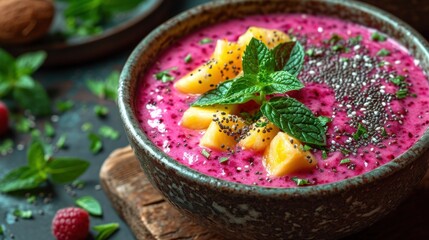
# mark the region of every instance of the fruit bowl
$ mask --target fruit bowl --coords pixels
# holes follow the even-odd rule
[[[231,239],[324,239],[339,238],[358,231],[372,224],[397,207],[424,175],[427,169],[428,161],[429,134],[427,130],[413,146],[404,153],[390,162],[362,175],[334,183],[297,188],[267,188],[242,184],[221,180],[202,174],[179,163],[158,148],[141,129],[136,113],[136,90],[142,75],[157,58],[174,42],[199,28],[225,20],[254,14],[275,13],[300,13],[325,15],[343,19],[376,29],[387,34],[406,47],[424,69],[429,69],[429,45],[417,32],[395,17],[383,11],[365,4],[352,1],[340,1],[332,0],[324,1],[310,0],[306,1],[296,0],[274,1],[240,0],[242,1],[217,1],[188,10],[160,26],[140,43],[129,58],[122,73],[119,91],[119,109],[130,143],[134,151],[151,183],[180,211],[202,225]]]

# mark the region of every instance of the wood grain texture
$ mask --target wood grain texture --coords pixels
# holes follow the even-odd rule
[[[114,151],[105,161],[100,171],[100,180],[103,188],[111,201],[113,206],[131,228],[137,239],[142,240],[160,240],[183,239],[208,240],[223,240],[225,239],[194,223],[180,213],[162,198],[161,194],[155,189],[151,185],[142,171],[139,164],[130,147],[126,147]],[[407,200],[402,203],[396,210],[383,219],[364,231],[346,238],[350,240],[363,239],[429,239],[429,230],[426,226],[429,222],[429,171],[420,185]]]

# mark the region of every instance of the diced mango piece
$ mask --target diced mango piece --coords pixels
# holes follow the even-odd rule
[[[263,159],[263,163],[268,173],[273,176],[279,177],[291,174],[302,171],[311,170],[317,165],[317,161],[312,154],[308,151],[303,151],[303,145],[296,139],[283,132],[279,132],[274,138],[271,142],[268,148],[266,148]]]
[[[244,121],[240,118],[234,115],[228,114],[217,114],[210,124],[206,131],[200,140],[200,145],[214,150],[218,150],[223,151],[228,150],[232,148],[237,144],[237,140],[241,133],[241,130],[245,125]]]
[[[282,43],[290,41],[290,37],[282,31],[274,29],[268,29],[256,27],[250,27],[244,34],[239,37],[238,41],[238,45],[243,46],[243,47],[247,46],[251,39],[255,38],[261,41],[269,48],[273,48],[279,44]]]
[[[212,89],[216,88],[217,84],[229,79],[235,78],[242,70],[242,55],[243,49],[237,43],[224,40],[218,40],[213,54],[208,62],[195,69],[176,82],[173,86],[180,92],[188,94],[202,94]]]
[[[279,128],[272,123],[265,117],[261,117],[258,121],[252,124],[249,131],[245,134],[244,138],[241,139],[238,144],[240,146],[244,149],[249,149],[257,152],[262,151],[266,148],[279,131]]]
[[[187,109],[184,113],[180,123],[182,126],[191,129],[204,129],[208,128],[214,117],[215,113],[223,113],[232,114],[237,113],[238,105],[232,104],[230,105],[215,105],[207,107],[191,107]]]

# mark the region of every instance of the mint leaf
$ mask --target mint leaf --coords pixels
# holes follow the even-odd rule
[[[295,75],[293,75],[286,71],[276,71],[278,72],[271,73],[264,83],[266,85],[263,89],[266,94],[284,93],[289,91],[302,89],[304,86],[302,82],[297,79]]]
[[[76,179],[86,171],[90,164],[86,161],[80,159],[70,158],[62,157],[64,158],[57,158],[49,162],[46,166],[46,172],[50,174],[51,179],[55,182],[59,183],[63,183],[70,182]]]
[[[0,192],[11,192],[21,190],[25,190],[37,188],[40,184],[47,180],[39,174],[37,169],[34,169],[27,166],[23,166],[13,170],[4,176],[0,181]]]
[[[212,43],[214,41],[210,38],[205,38],[201,39],[199,43],[203,45],[204,44]]]
[[[164,83],[172,81],[176,78],[170,74],[171,71],[177,69],[176,67],[171,67],[173,68],[166,69],[159,72],[155,74],[154,75],[155,79],[158,80],[159,80]]]
[[[362,137],[366,138],[367,136],[368,138],[367,129],[360,123],[359,123],[356,131],[353,135],[353,137],[355,140],[359,140]]]
[[[326,145],[325,127],[321,123],[305,105],[292,98],[285,98],[275,97],[264,103],[261,107],[261,111],[268,119],[285,132],[303,142],[320,146]]]
[[[28,151],[27,152],[28,166],[31,168],[35,169],[40,172],[41,170],[42,172],[46,164],[45,156],[45,152],[43,144],[39,141],[34,141],[30,146]]]
[[[114,233],[119,229],[119,224],[117,223],[107,223],[109,224],[105,224],[94,226],[93,229],[98,233],[95,239],[96,240],[105,240],[109,238]]]
[[[99,117],[106,117],[109,113],[109,109],[105,106],[99,105],[95,105],[93,109],[94,113]]]
[[[382,49],[377,52],[377,56],[388,56],[392,53],[388,50],[383,48],[384,49]]]
[[[55,129],[50,123],[46,122],[45,125],[45,135],[50,138],[53,138],[55,135]]]
[[[102,150],[103,146],[103,144],[99,136],[93,133],[89,133],[88,136],[89,141],[90,139],[90,149],[93,154],[97,154],[98,153]]]
[[[13,211],[13,215],[22,219],[30,219],[34,216],[33,215],[31,210],[24,210],[16,209]]]
[[[14,143],[11,139],[5,139],[4,141],[0,142],[0,155],[5,155],[13,151]]]
[[[37,82],[34,82],[34,87],[30,89],[22,88],[18,88],[14,90],[13,95],[14,98],[21,107],[28,110],[35,115],[40,116],[45,116],[51,114],[51,103],[49,98],[45,90],[41,84]]]
[[[113,101],[116,101],[117,97],[117,91],[119,83],[119,73],[118,71],[114,71],[104,80],[99,81],[95,80],[88,80],[87,79],[86,84],[89,90],[95,95],[101,98],[105,99],[109,99]]]
[[[98,133],[99,135],[105,138],[110,138],[108,139],[114,140],[118,139],[120,135],[119,132],[109,126],[105,125],[99,128]]]
[[[16,65],[18,73],[18,75],[22,76],[23,75],[29,75],[36,71],[43,63],[45,60],[47,56],[46,52],[40,51],[36,52],[26,53],[19,56],[16,60]]]
[[[66,143],[67,137],[65,134],[62,134],[58,139],[56,143],[56,147],[59,149],[64,149],[66,147]]]
[[[309,185],[311,184],[309,180],[307,179],[303,179],[295,177],[292,177],[291,180],[293,180],[296,184],[298,186],[302,186]]]
[[[293,75],[297,76],[301,70],[303,65],[305,56],[305,52],[301,44],[298,41],[285,43],[280,44],[273,49],[274,54],[276,61],[276,71],[283,70],[288,72]]]
[[[63,113],[68,111],[73,108],[74,104],[74,102],[70,100],[65,100],[63,101],[58,101],[56,104],[56,110],[61,113]]]
[[[379,42],[383,42],[387,40],[387,37],[377,32],[373,32],[371,36],[371,39],[374,41]]]
[[[84,209],[89,213],[94,216],[102,216],[103,212],[100,204],[96,199],[90,196],[84,196],[79,198],[75,201],[76,205]]]
[[[242,62],[244,74],[268,74],[274,72],[276,63],[275,62],[274,55],[262,41],[255,39],[257,38],[252,38],[245,50],[243,54],[243,62]]]

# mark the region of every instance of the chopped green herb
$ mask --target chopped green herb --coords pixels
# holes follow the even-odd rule
[[[205,38],[201,39],[199,43],[202,44],[206,44],[211,43],[214,41],[210,38]]]
[[[307,179],[303,179],[295,177],[290,178],[295,182],[297,186],[302,186],[309,185],[311,184],[309,180]]]
[[[119,84],[119,72],[117,71],[113,71],[107,76],[105,80],[88,80],[87,79],[86,84],[89,90],[95,95],[101,98],[105,99],[109,99],[113,101],[116,101],[117,97],[117,91]]]
[[[15,125],[14,127],[17,132],[22,133],[29,133],[34,126],[34,124],[30,119],[23,117],[19,116],[14,119]]]
[[[88,138],[90,142],[90,147],[89,145],[90,150],[93,154],[97,154],[98,153],[102,150],[103,146],[103,144],[101,138],[97,135],[93,133],[89,133],[88,136]]]
[[[375,33],[372,33],[371,38],[373,41],[382,42],[386,41],[387,39],[387,37],[377,32],[373,32]]]
[[[91,130],[92,130],[93,126],[91,123],[87,122],[83,124],[82,123],[81,129],[82,131],[87,132]]]
[[[27,203],[32,204],[34,204],[36,201],[36,196],[35,195],[31,195],[26,198]]]
[[[100,204],[96,199],[90,196],[84,196],[79,198],[75,201],[76,205],[84,209],[89,213],[94,216],[102,216],[103,212]]]
[[[93,228],[97,233],[98,231],[97,237],[96,235],[95,240],[105,240],[107,239],[119,229],[119,224],[117,223],[107,223],[109,224],[98,225],[93,227]]]
[[[201,153],[204,157],[208,159],[210,157],[210,153],[205,149],[202,149]]]
[[[390,55],[390,51],[386,49],[382,48],[384,49],[382,49],[377,52],[377,56],[389,56]]]
[[[228,161],[229,159],[229,157],[222,157],[219,159],[219,163],[224,163]]]
[[[109,114],[109,110],[108,107],[100,105],[95,105],[93,109],[94,113],[99,117],[105,117]]]
[[[335,51],[344,51],[345,50],[345,46],[341,45],[334,45],[333,47],[332,45],[332,50]]]
[[[68,111],[73,108],[74,104],[74,102],[70,100],[65,100],[63,101],[58,101],[56,104],[56,108],[58,112],[63,113]]]
[[[294,90],[299,90],[305,86],[297,77],[302,68],[305,55],[304,49],[299,42],[289,42],[280,44],[271,50],[262,42],[252,37],[243,55],[243,74],[229,81],[224,82],[218,85],[217,89],[212,90],[199,97],[191,106],[208,106],[216,104],[231,104],[244,103],[253,100],[260,104],[260,112],[271,122],[290,135],[305,143],[320,146],[326,145],[326,129],[310,110],[303,104],[293,98],[287,97],[274,97],[267,99],[267,95],[282,94]],[[313,131],[309,134],[309,128],[301,128],[302,125],[312,126]]]
[[[30,134],[31,134],[31,135],[33,139],[38,138],[42,137],[41,136],[41,134],[40,130],[36,129],[33,129]]]
[[[402,86],[403,85],[405,80],[405,76],[399,75],[390,79],[391,82],[398,86]]]
[[[359,123],[356,131],[353,135],[353,137],[355,140],[359,140],[361,137],[365,137],[366,139],[367,135],[367,129],[360,123]]]
[[[3,140],[0,144],[0,155],[5,155],[13,151],[14,143],[11,139],[7,139]]]
[[[22,210],[16,209],[13,211],[13,215],[20,218],[25,219],[31,219],[33,217],[32,212],[31,210]]]
[[[328,41],[328,43],[332,45],[337,43],[343,39],[341,36],[335,33],[334,33]]]
[[[346,149],[342,149],[340,150],[343,155],[347,155],[350,154],[350,151]]]
[[[350,158],[344,158],[346,159],[342,159],[340,162],[340,165],[348,164],[352,161],[351,160]]]
[[[385,128],[383,127],[381,128],[382,132],[381,130],[381,135],[384,137],[388,136],[388,134]]]
[[[303,151],[308,151],[312,149],[312,147],[308,145],[303,145]]]
[[[56,143],[56,147],[59,149],[64,149],[66,146],[67,135],[66,134],[62,134],[59,138]]]
[[[50,138],[53,138],[55,135],[55,130],[54,128],[50,123],[46,122],[45,125],[45,135]]]
[[[164,83],[172,81],[176,78],[170,74],[170,71],[177,69],[176,67],[172,67],[172,68],[167,69],[159,72],[155,74],[154,75],[155,79],[162,81]]]
[[[85,182],[83,180],[77,179],[75,180],[71,183],[72,188],[73,187],[79,189],[81,189],[85,187]]]
[[[328,158],[328,155],[326,150],[322,150],[322,159],[324,159],[324,160]]]
[[[312,48],[311,48],[306,51],[306,55],[310,56],[314,56],[315,54],[315,50]]]
[[[99,135],[105,138],[110,138],[108,139],[114,140],[118,139],[120,135],[118,131],[117,131],[111,127],[106,125],[99,127],[98,133]]]
[[[184,59],[185,64],[186,63],[190,63],[192,60],[192,55],[191,54],[187,54]]]
[[[396,93],[396,95],[395,93],[397,99],[402,99],[407,97],[408,95],[408,89],[406,88],[400,88]]]
[[[351,59],[344,57],[342,57],[338,60],[341,62],[349,62],[350,60]]]
[[[352,46],[356,45],[360,44],[362,40],[362,36],[361,35],[357,35],[357,36],[349,38],[348,42],[352,45],[354,45]]]

